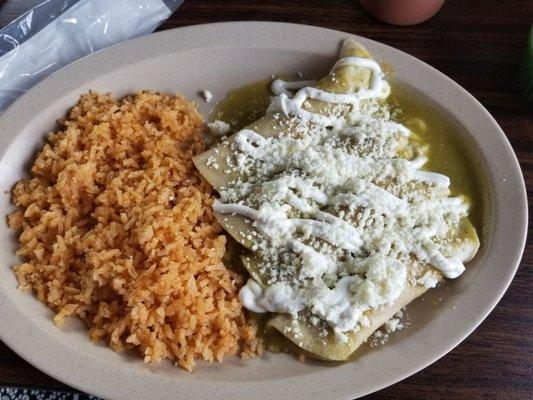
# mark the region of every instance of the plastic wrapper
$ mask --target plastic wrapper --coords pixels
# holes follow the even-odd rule
[[[46,0],[22,15],[0,31],[0,112],[4,110],[26,91],[42,79],[66,65],[80,58],[113,44],[152,32],[180,6],[184,0]]]

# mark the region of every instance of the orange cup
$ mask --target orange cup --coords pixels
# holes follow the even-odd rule
[[[360,3],[367,12],[376,18],[387,23],[397,25],[414,25],[426,21],[435,15],[443,6],[445,0],[359,0]]]

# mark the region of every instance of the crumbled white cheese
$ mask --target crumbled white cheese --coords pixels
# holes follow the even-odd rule
[[[227,135],[231,130],[231,126],[225,122],[220,120],[215,120],[215,121],[208,123],[207,126],[210,133],[215,136],[220,137]]]
[[[220,166],[219,165],[214,157],[207,158],[206,165],[216,170],[218,170]]]
[[[213,97],[212,93],[208,90],[203,90],[201,93],[204,99],[207,103],[211,102],[211,101]]]
[[[381,331],[381,330],[377,330],[371,335],[370,342],[370,346],[372,347],[376,347],[376,346],[385,344],[388,340],[389,336],[388,334]]]
[[[404,328],[404,326],[400,321],[398,318],[393,318],[391,319],[385,323],[385,329],[387,333],[391,333]]]
[[[417,284],[421,285],[427,288],[432,288],[436,287],[439,281],[437,274],[433,271],[426,271],[423,276],[417,280]]]

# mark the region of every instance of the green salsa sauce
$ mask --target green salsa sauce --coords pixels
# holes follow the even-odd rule
[[[463,196],[469,205],[469,217],[478,232],[482,232],[483,208],[484,204],[483,187],[480,164],[473,153],[471,146],[459,133],[457,126],[429,104],[416,98],[413,94],[399,86],[392,86],[392,92],[387,101],[395,111],[398,121],[405,125],[415,134],[413,140],[418,144],[427,146],[428,161],[423,169],[429,171],[436,172],[448,176],[451,182],[450,188],[452,196]]]

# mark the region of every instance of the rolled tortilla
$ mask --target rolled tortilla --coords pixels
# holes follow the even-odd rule
[[[267,324],[280,332],[307,353],[319,359],[335,361],[345,360],[381,326],[408,304],[426,291],[428,287],[417,284],[416,280],[407,285],[397,300],[381,309],[368,310],[365,315],[368,319],[368,325],[348,334],[345,342],[337,340],[332,332],[324,337],[322,327],[316,327],[305,317],[296,319],[287,314],[277,314]],[[231,167],[235,160],[232,146],[235,134],[221,144],[193,158],[195,165],[207,181],[218,191],[234,181],[247,178]],[[370,86],[371,74],[369,69],[345,64],[316,83],[316,87],[334,93],[351,93]],[[451,232],[449,253],[459,254],[464,261],[469,261],[479,249],[479,241],[475,229],[466,217],[457,232]],[[260,234],[252,225],[252,221],[239,215],[223,214],[215,213],[220,224],[229,234],[245,247],[251,250],[253,246],[252,236],[257,238]],[[265,137],[273,137],[280,133],[291,134],[291,119],[279,113],[268,113],[263,117],[246,127]],[[263,275],[261,266],[263,261],[258,253],[251,253],[243,257],[243,264],[253,278],[263,286],[267,286],[268,277]],[[341,57],[354,56],[372,59],[370,55],[362,46],[352,39],[344,41],[341,51]],[[327,115],[335,105],[317,100],[309,99],[304,103],[304,110]],[[442,280],[442,273],[431,266],[413,262],[412,275],[420,276],[426,272],[431,271],[437,280]],[[209,166],[215,163],[219,166],[216,170]]]
[[[393,304],[381,310],[375,309],[371,310],[365,314],[369,321],[369,325],[356,331],[347,333],[347,339],[345,342],[337,340],[334,334],[328,328],[328,333],[325,338],[322,333],[323,328],[318,328],[312,325],[309,320],[300,318],[296,319],[287,314],[278,314],[269,321],[267,325],[273,327],[285,336],[309,355],[318,359],[332,361],[344,361],[351,355],[381,326],[412,301],[424,293],[428,289],[423,286],[410,286],[409,284]]]

